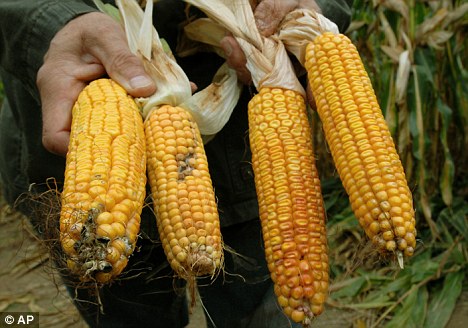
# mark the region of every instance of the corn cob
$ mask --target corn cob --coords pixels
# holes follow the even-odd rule
[[[196,124],[189,112],[180,107],[165,105],[151,111],[145,122],[145,129],[147,146],[148,174],[160,238],[166,255],[173,270],[185,279],[201,275],[214,275],[222,265],[223,253],[218,211],[203,144],[200,133]]]
[[[317,106],[317,110],[323,124],[325,137],[330,148],[335,165],[348,195],[355,214],[366,233],[383,255],[397,254],[401,265],[403,256],[411,256],[414,252],[416,234],[414,212],[411,192],[408,186],[400,159],[366,71],[356,48],[345,35],[326,32],[307,45],[305,66],[308,72],[308,78]]]
[[[321,313],[328,293],[328,254],[325,221],[326,221],[319,178],[316,170],[309,123],[303,96],[295,91],[278,88],[264,88],[250,100],[248,108],[249,133],[252,155],[252,160],[265,248],[266,258],[273,282],[278,301],[287,315],[295,321],[306,324],[315,316]]]
[[[146,167],[145,145],[143,120],[136,104],[123,88],[110,79],[100,79],[90,83],[80,94],[73,108],[69,148],[67,155],[64,186],[61,196],[62,203],[60,220],[61,244],[67,258],[67,264],[71,271],[79,276],[82,281],[94,281],[105,283],[118,276],[125,267],[129,257],[134,250],[140,225],[140,216],[145,197]]]
[[[146,143],[147,161],[147,171],[160,239],[168,261],[177,275],[189,282],[188,288],[193,292],[196,284],[195,276],[214,275],[223,265],[223,252],[218,211],[204,147],[199,127],[189,110],[207,105],[203,95],[198,101],[192,100],[191,84],[183,69],[178,65],[168,45],[159,38],[158,32],[152,25],[153,2],[147,0],[144,13],[135,1],[120,1],[116,1],[125,28],[130,49],[141,59],[145,70],[152,79],[156,87],[157,91],[148,97],[137,99],[142,105]],[[206,88],[197,94],[212,93],[213,89]],[[225,102],[217,103],[229,107]]]

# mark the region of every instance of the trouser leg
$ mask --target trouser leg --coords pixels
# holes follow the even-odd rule
[[[222,232],[224,243],[228,248],[225,252],[225,264],[223,272],[212,282],[208,278],[199,280],[199,292],[206,310],[208,327],[227,328],[266,328],[299,327],[289,321],[282,311],[276,300],[273,290],[273,284],[266,264],[260,224],[258,220],[223,228]]]
[[[117,328],[141,328],[145,327],[164,328],[182,328],[188,324],[188,312],[185,289],[185,280],[175,278],[174,274],[167,261],[161,245],[159,241],[153,241],[148,238],[140,239],[137,244],[137,248],[131,257],[125,271],[111,283],[97,290],[91,286],[84,287],[76,278],[70,276],[68,269],[64,268],[64,262],[59,259],[61,250],[57,234],[56,241],[46,241],[48,247],[54,247],[51,256],[55,262],[55,267],[82,317],[90,327]],[[30,220],[34,225],[39,238],[46,239],[44,224],[37,224],[39,219],[31,215]]]
[[[70,277],[65,270],[58,269],[77,308],[90,327],[129,328],[153,327],[158,328],[182,328],[188,324],[188,310],[187,306],[184,280],[176,278],[168,263],[162,247],[160,241],[155,239],[157,235],[156,225],[154,216],[149,209],[145,208],[142,214],[142,234],[137,243],[137,247],[131,256],[125,270],[109,285],[103,286],[96,295],[97,290],[90,288],[77,288],[77,283],[70,282]]]
[[[160,245],[154,245],[144,242],[139,252],[134,253],[129,262],[126,273],[109,286],[106,286],[99,290],[99,298],[95,296],[95,290],[76,289],[69,285],[68,289],[75,302],[77,308],[90,327],[129,328],[133,327],[137,328],[148,327],[175,328],[183,327],[188,324],[188,312],[185,294],[185,284],[182,280],[174,278],[172,271],[167,263],[165,256]]]

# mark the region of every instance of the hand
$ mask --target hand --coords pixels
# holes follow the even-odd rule
[[[320,9],[315,0],[263,0],[258,3],[254,12],[257,27],[262,35],[267,37],[275,33],[279,25],[285,16],[290,12],[296,9],[302,8],[320,12]]]
[[[281,21],[287,14],[295,9],[304,8],[320,12],[320,9],[315,0],[250,0],[250,3],[254,11],[254,16],[256,20],[256,24],[259,31],[263,36],[267,37],[275,33]],[[251,77],[250,73],[246,67],[246,59],[242,50],[233,36],[226,36],[221,41],[221,46],[226,55],[226,59],[229,66],[237,71],[238,78],[243,83],[248,85],[251,81]]]
[[[37,84],[42,102],[43,132],[42,142],[45,148],[51,152],[62,156],[66,155],[68,148],[71,120],[71,110],[79,94],[88,82],[103,76],[107,74],[129,92],[132,96],[139,97],[149,96],[156,91],[156,87],[144,70],[139,58],[129,50],[124,31],[119,24],[106,14],[94,12],[79,16],[68,23],[55,35],[44,58],[44,63],[37,73]]]

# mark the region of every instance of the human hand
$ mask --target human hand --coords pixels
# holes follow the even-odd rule
[[[267,37],[274,34],[282,20],[287,14],[295,9],[304,8],[320,12],[320,9],[315,0],[250,0],[250,3],[253,9],[257,27],[259,31],[263,36]],[[221,41],[221,47],[226,55],[226,60],[229,66],[237,71],[238,78],[242,83],[247,84],[251,83],[251,77],[250,73],[246,67],[246,58],[243,52],[235,38],[231,36],[226,36]]]
[[[54,37],[44,58],[44,62],[37,75],[37,86],[39,90],[42,104],[42,133],[42,143],[47,150],[53,153],[64,156],[67,154],[71,123],[71,110],[79,94],[89,82],[107,74],[117,82],[133,96],[138,97],[149,96],[155,92],[156,88],[153,82],[146,73],[139,58],[129,50],[124,30],[112,18],[105,14],[97,12],[92,12],[77,17],[64,26]]]
[[[262,35],[267,37],[275,33],[280,23],[288,13],[296,9],[307,9],[319,12],[321,11],[315,0],[261,0],[255,8],[254,14],[257,27]]]

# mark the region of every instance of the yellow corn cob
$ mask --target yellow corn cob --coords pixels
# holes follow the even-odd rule
[[[317,110],[323,124],[325,134],[338,172],[349,197],[354,212],[365,232],[382,253],[387,255],[396,253],[401,261],[402,255],[411,256],[415,248],[416,231],[412,196],[407,183],[402,165],[387,125],[380,108],[369,78],[356,48],[346,36],[341,34],[324,33],[307,46],[305,66],[308,72],[309,81],[317,106]]]
[[[303,96],[294,91],[277,88],[261,88],[259,93],[250,100],[248,112],[250,141],[252,153],[252,160],[265,248],[266,258],[278,300],[285,313],[295,321],[307,324],[311,318],[321,313],[328,293],[328,256],[325,215],[319,178],[317,173],[312,145],[310,128]]]
[[[69,148],[67,154],[64,187],[61,197],[62,204],[60,221],[61,243],[67,258],[67,266],[84,281],[107,282],[119,275],[126,265],[129,257],[134,250],[140,225],[140,216],[145,197],[146,169],[145,143],[143,121],[140,113],[133,99],[116,83],[109,79],[100,79],[90,83],[81,93],[73,108]]]
[[[191,115],[183,108],[166,105],[151,111],[145,122],[145,129],[147,144],[148,174],[160,238],[166,255],[173,270],[185,279],[208,274],[213,275],[222,265],[223,253],[219,219],[215,197],[203,144],[199,130]]]

